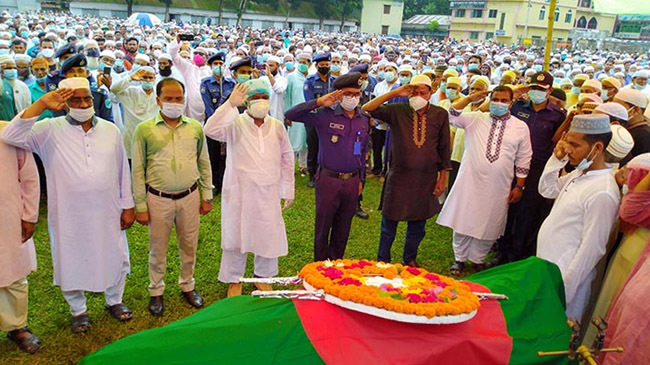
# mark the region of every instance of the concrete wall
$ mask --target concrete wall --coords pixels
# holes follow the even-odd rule
[[[116,17],[126,18],[126,5],[117,3],[75,2],[70,2],[70,10],[73,14],[84,15],[90,15],[106,17],[118,16]],[[203,24],[210,16],[213,25],[217,25],[218,15],[218,11],[211,11],[199,9],[183,8],[170,7],[170,15],[177,21],[182,21],[186,23],[198,22]],[[242,26],[251,26],[255,28],[262,29],[273,27],[278,28],[284,28],[285,17],[276,15],[249,13],[244,13],[242,19]],[[305,29],[308,30],[319,28],[319,20],[314,18],[292,17],[288,19],[292,29],[297,30]],[[133,5],[133,12],[145,12],[154,14],[163,19],[164,17],[165,8],[157,6],[149,6]],[[235,12],[228,11],[224,11],[222,15],[224,25],[236,25],[237,16]],[[339,31],[340,20],[325,20],[324,25],[326,31]],[[355,22],[351,21],[345,21],[344,31],[356,30]]]
[[[17,11],[21,11],[40,10],[41,6],[40,2],[33,0],[0,0],[0,12],[7,10],[11,12]]]
[[[378,34],[382,34],[382,26],[388,26],[388,34],[400,34],[404,7],[403,1],[393,0],[363,0],[363,4],[360,29],[363,32]],[[390,6],[390,14],[384,14],[384,5]]]

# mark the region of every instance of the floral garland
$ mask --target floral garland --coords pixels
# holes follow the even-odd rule
[[[316,289],[323,289],[326,293],[344,300],[384,309],[400,313],[424,316],[431,318],[436,316],[455,315],[470,313],[480,307],[479,298],[473,294],[468,286],[449,277],[430,273],[425,270],[407,266],[364,260],[344,260],[314,262],[303,267],[299,274],[304,280]],[[367,285],[369,278],[380,276],[388,280],[378,286]],[[392,285],[400,282],[396,278],[401,278],[401,285]]]

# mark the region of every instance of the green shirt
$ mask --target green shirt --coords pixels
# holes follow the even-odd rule
[[[39,99],[44,95],[46,94],[46,91],[40,87],[39,83],[35,80],[32,84],[28,85],[29,91],[30,89],[32,103],[36,102]],[[52,112],[49,110],[45,110],[39,117],[38,119],[39,121],[43,119],[50,118],[54,117],[53,116]]]
[[[196,120],[183,116],[175,128],[170,127],[163,119],[159,111],[156,116],[138,125],[135,130],[132,149],[132,177],[134,198],[137,212],[143,212],[147,211],[146,199],[148,186],[160,191],[170,193],[181,192],[188,189],[198,180],[203,201],[212,199],[212,189],[211,170],[205,137],[201,124]]]
[[[11,121],[17,113],[15,107],[14,100],[13,89],[10,83],[3,79],[0,79],[0,120]]]

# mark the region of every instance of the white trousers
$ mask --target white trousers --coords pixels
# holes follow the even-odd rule
[[[74,290],[70,291],[62,291],[63,296],[70,307],[70,312],[72,316],[79,316],[87,311],[86,298],[83,290]],[[105,301],[106,305],[110,306],[122,303],[122,297],[124,292],[125,282],[127,272],[125,270],[121,276],[119,282],[115,285],[108,288],[104,291]]]
[[[218,280],[225,283],[238,283],[240,278],[244,275],[245,272],[248,253],[242,253],[237,250],[223,250]],[[275,277],[278,273],[278,258],[267,258],[255,255],[254,258],[254,274],[259,277]]]
[[[482,264],[489,251],[496,240],[483,240],[469,236],[453,232],[453,248],[455,259],[455,261],[464,262],[468,260],[475,264]]]
[[[178,283],[183,292],[193,291],[195,287],[194,273],[199,233],[200,217],[200,194],[198,189],[184,198],[176,200],[161,197],[148,193],[147,200],[150,221],[149,228],[150,246],[149,257],[149,272],[150,284],[148,288],[151,297],[163,295],[165,287],[164,279],[167,263],[167,250],[172,227],[176,226],[176,234],[179,248],[180,266]]]
[[[26,278],[22,278],[8,286],[0,288],[0,331],[7,332],[24,328],[27,324],[28,302],[28,284]]]
[[[308,149],[306,148],[304,149],[299,151],[295,153],[296,155],[296,157],[299,162],[299,168],[307,168]]]

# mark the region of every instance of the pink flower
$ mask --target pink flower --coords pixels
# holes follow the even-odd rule
[[[329,267],[322,270],[323,272],[322,274],[332,280],[341,278],[343,275],[343,271],[340,270],[333,267]]]
[[[393,287],[386,284],[383,284],[379,286],[380,290],[382,290],[390,292],[399,292],[399,289]]]
[[[409,302],[414,303],[418,303],[422,301],[422,297],[416,294],[410,293],[412,294],[409,294],[405,297]]]
[[[424,279],[425,278],[431,281],[435,281],[439,280],[439,276],[431,273],[424,275]]]
[[[341,285],[350,285],[361,286],[362,284],[361,282],[357,280],[352,278],[346,277],[336,282],[336,284]]]
[[[410,266],[406,268],[407,271],[412,274],[417,276],[418,275],[421,273],[417,268],[411,267]]]

